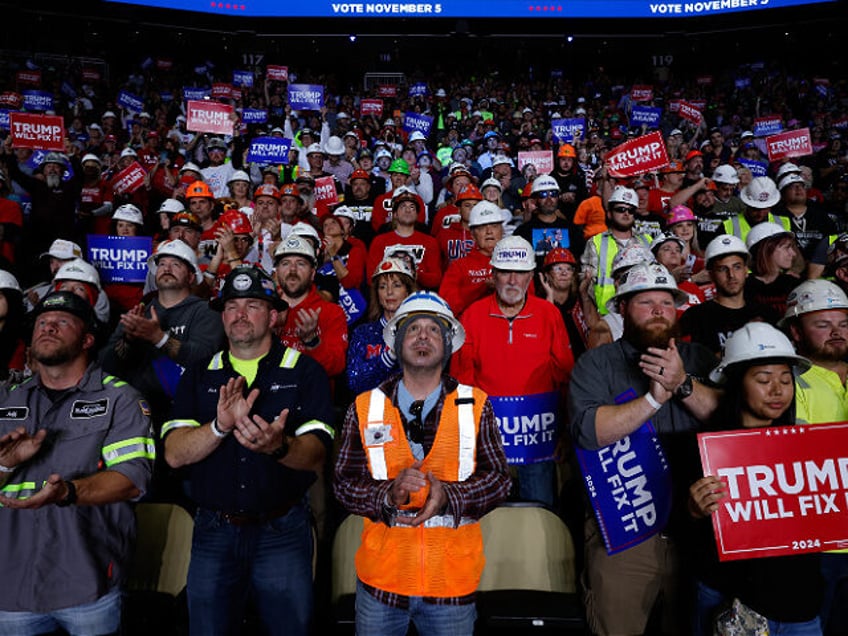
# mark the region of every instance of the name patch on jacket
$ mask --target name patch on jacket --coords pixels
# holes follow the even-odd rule
[[[0,408],[0,419],[20,420],[27,419],[29,412],[29,407],[23,406],[19,406],[17,407],[6,407]]]
[[[94,401],[76,400],[72,406],[71,417],[74,419],[83,419],[97,417],[106,414],[108,411],[109,398],[105,398],[100,400]]]

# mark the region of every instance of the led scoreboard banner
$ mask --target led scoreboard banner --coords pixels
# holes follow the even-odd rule
[[[251,17],[372,17],[399,18],[422,17],[473,18],[632,18],[677,17],[712,15],[820,3],[822,0],[621,0],[617,1],[587,0],[448,0],[434,2],[390,0],[386,1],[277,0],[119,0],[124,3],[179,10]]]

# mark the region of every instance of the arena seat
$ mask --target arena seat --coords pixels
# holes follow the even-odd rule
[[[192,543],[193,519],[185,509],[175,504],[142,502],[136,505],[137,537],[134,555],[129,572],[124,603],[124,634],[135,635],[155,633],[164,636],[187,633],[187,611],[185,603],[185,590]]]
[[[479,586],[477,605],[478,609],[477,634],[536,633],[587,634],[582,605],[576,591],[575,552],[570,532],[561,518],[543,506],[531,503],[516,502],[503,505],[481,518],[486,564]]]

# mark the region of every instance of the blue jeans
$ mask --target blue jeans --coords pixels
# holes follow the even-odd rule
[[[720,609],[726,607],[725,603],[733,601],[722,593],[698,581],[697,588],[696,607],[693,630],[694,636],[712,636],[716,617]],[[804,622],[783,622],[767,619],[770,636],[822,636],[821,621],[817,618]]]
[[[192,636],[222,636],[239,633],[248,596],[254,600],[265,633],[292,636],[308,634],[313,608],[313,573],[312,568],[313,546],[310,516],[304,506],[297,505],[285,515],[263,524],[237,526],[229,524],[216,513],[200,509],[196,515],[187,588],[190,628]]]
[[[355,608],[356,634],[360,636],[405,636],[411,619],[419,634],[430,636],[472,636],[476,617],[476,604],[453,606],[428,604],[420,597],[409,597],[409,610],[394,608],[379,601],[362,586],[361,581],[357,581]]]
[[[840,584],[848,578],[848,553],[827,553],[821,555],[821,570],[825,585],[822,607],[820,616],[825,633],[844,634],[848,629],[848,613],[837,598]]]
[[[72,636],[105,636],[118,633],[120,628],[121,610],[121,593],[116,590],[91,603],[45,613],[19,612],[0,611],[0,636],[34,636],[53,632],[61,627]]]
[[[809,621],[803,622],[783,622],[768,620],[769,636],[822,636],[821,620],[817,617]]]
[[[554,510],[556,495],[555,489],[556,473],[556,464],[552,461],[530,464],[516,465],[519,488],[518,497],[523,501],[532,501],[544,504]]]
[[[712,636],[714,632],[714,627],[716,618],[720,610],[725,608],[732,600],[728,598],[722,593],[698,581],[696,584],[696,606],[692,616],[693,624],[692,636]]]

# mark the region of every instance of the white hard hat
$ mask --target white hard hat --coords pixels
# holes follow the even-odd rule
[[[120,154],[120,158],[130,157],[137,158],[138,155],[134,149],[127,147],[122,150]]]
[[[58,152],[50,152],[45,155],[40,164],[42,166],[50,163],[57,164],[62,166],[67,167],[68,163],[68,158],[64,153]]]
[[[502,223],[506,220],[507,212],[492,202],[483,200],[477,203],[473,206],[469,214],[468,224],[471,228],[484,225],[498,223]]]
[[[396,351],[395,338],[399,326],[406,319],[416,315],[428,315],[445,320],[449,324],[452,352],[456,352],[465,342],[465,331],[462,325],[456,319],[448,304],[437,293],[426,291],[419,291],[410,295],[401,303],[392,319],[387,323],[383,330],[383,339],[390,348]]]
[[[167,199],[163,201],[158,210],[158,212],[163,212],[169,214],[174,214],[185,211],[185,207],[179,200],[175,199]]]
[[[556,180],[549,175],[541,175],[533,181],[532,185],[531,196],[544,191],[554,191],[559,192],[560,190],[559,186]]]
[[[785,360],[795,368],[797,373],[802,373],[809,369],[811,365],[810,361],[803,357],[797,355],[788,337],[776,328],[765,322],[750,322],[732,333],[725,342],[723,357],[718,366],[710,372],[709,379],[718,384],[725,382],[727,369],[736,364],[761,360],[764,365],[766,360],[775,359]]]
[[[747,206],[760,209],[772,207],[778,203],[780,199],[780,194],[774,182],[768,177],[763,176],[756,177],[744,188],[740,194],[740,198]]]
[[[98,290],[101,289],[100,278],[96,269],[90,264],[79,258],[77,258],[63,264],[56,273],[54,277],[54,281],[70,280],[80,281],[94,285]]]
[[[656,263],[648,263],[642,262],[633,266],[624,274],[614,296],[607,301],[606,306],[608,310],[615,311],[619,301],[633,294],[650,291],[666,291],[672,294],[676,308],[687,302],[689,298],[687,294],[679,289],[674,278],[663,265]]]
[[[651,244],[651,251],[656,254],[660,246],[668,242],[673,242],[677,243],[682,251],[686,249],[686,242],[681,238],[669,232],[664,232],[655,238]]]
[[[734,254],[742,256],[747,263],[750,254],[744,242],[739,238],[731,234],[724,234],[716,237],[707,245],[704,256],[705,262],[708,266],[710,261],[716,258]]]
[[[728,164],[724,164],[717,167],[714,171],[712,176],[713,182],[736,185],[740,182],[738,176],[736,169],[732,166]]]
[[[187,162],[179,169],[179,174],[183,174],[189,171],[195,172],[202,175],[200,167],[196,164],[192,162]]]
[[[504,155],[498,155],[493,158],[492,163],[492,167],[499,165],[509,165],[512,167],[513,164],[511,159]]]
[[[499,192],[503,192],[503,188],[499,180],[492,177],[490,177],[483,181],[480,187],[481,193],[483,189],[489,187],[493,187],[497,188]]]
[[[511,235],[500,240],[494,247],[490,261],[491,266],[495,269],[511,271],[519,271],[530,272],[535,270],[536,263],[534,250],[531,244],[519,236]]]
[[[418,141],[426,141],[426,137],[421,131],[415,130],[417,131],[413,131],[409,137],[409,142]]]
[[[385,148],[381,148],[375,153],[374,157],[375,161],[383,157],[386,157],[390,159],[392,158],[392,153],[385,149]]]
[[[332,214],[337,217],[342,217],[350,219],[352,222],[356,222],[358,219],[356,215],[349,207],[342,205],[335,209]]]
[[[84,164],[88,162],[96,162],[99,166],[103,165],[101,159],[96,155],[92,153],[88,153],[82,157],[81,164]]]
[[[196,284],[200,284],[203,279],[198,263],[197,254],[193,249],[180,239],[174,239],[161,242],[153,256],[154,264],[158,265],[160,259],[164,256],[172,256],[180,259],[189,264],[195,273],[195,280]]]
[[[635,190],[624,186],[619,185],[614,188],[608,200],[609,205],[619,203],[631,206],[635,208],[638,206],[638,196]]]
[[[783,317],[778,321],[777,326],[783,328],[792,319],[804,314],[824,310],[848,310],[848,297],[842,289],[833,282],[819,278],[805,281],[793,289],[787,297],[787,308]]]
[[[763,240],[774,236],[783,235],[794,237],[794,233],[785,229],[781,224],[770,222],[765,221],[753,226],[750,230],[746,238],[746,246],[751,253],[754,247]]]
[[[406,275],[414,281],[416,277],[416,272],[410,267],[409,263],[406,259],[390,256],[382,260],[375,269],[371,277],[373,281],[377,276],[390,273],[394,273]]]
[[[40,257],[49,256],[62,260],[68,260],[76,258],[82,258],[82,249],[77,243],[63,239],[55,239],[51,245],[48,251],[40,255]]]
[[[618,251],[612,261],[611,272],[614,276],[620,269],[629,268],[640,263],[654,263],[656,260],[652,252],[640,243],[634,243]]]
[[[789,173],[779,180],[779,184],[778,189],[782,192],[786,187],[795,183],[800,183],[806,187],[806,183],[803,177],[798,173]]]
[[[132,204],[125,204],[118,207],[112,215],[112,220],[117,221],[125,221],[142,226],[144,222],[142,213],[140,209]]]
[[[251,185],[251,179],[249,175],[245,171],[241,170],[236,170],[228,180],[227,183],[228,184],[235,182],[246,182]]]
[[[321,240],[320,233],[309,223],[299,221],[293,225],[289,233],[299,236],[308,237],[316,241],[320,246]]]
[[[19,283],[15,276],[6,270],[0,270],[0,291],[6,291],[11,290],[22,294],[22,291]]]
[[[319,154],[325,154],[321,147],[318,143],[313,143],[308,146],[306,150],[307,155],[316,153]]]
[[[800,167],[792,162],[788,162],[781,165],[778,169],[776,175],[776,181],[779,182],[788,174],[800,174]]]
[[[274,261],[276,265],[284,256],[295,255],[305,257],[314,265],[316,261],[315,250],[309,241],[303,236],[296,233],[292,230],[286,238],[279,243],[274,253]]]
[[[345,147],[343,142],[341,138],[337,136],[330,136],[327,140],[325,146],[325,150],[327,154],[336,156],[339,155],[343,155],[345,152]]]

